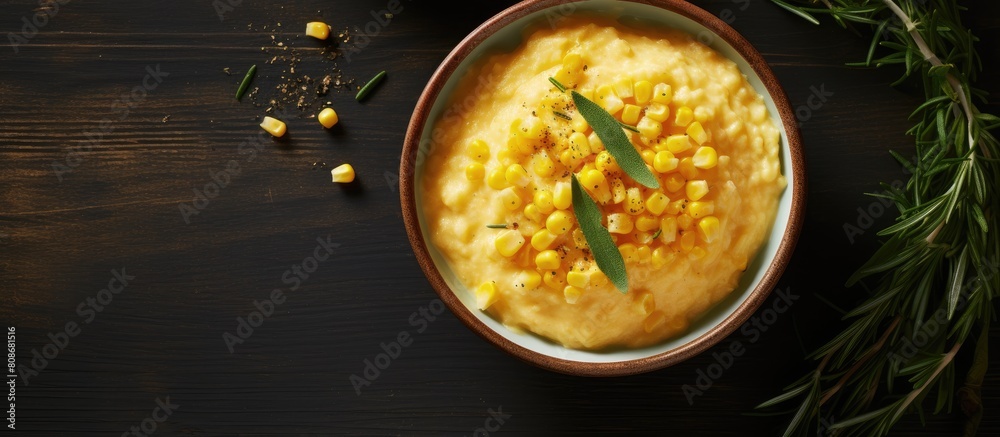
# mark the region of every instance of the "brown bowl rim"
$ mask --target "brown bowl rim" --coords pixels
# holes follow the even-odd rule
[[[795,114],[784,91],[766,61],[746,39],[722,20],[697,6],[682,0],[621,0],[656,6],[689,18],[710,30],[730,44],[748,63],[760,78],[775,104],[787,137],[793,176],[791,209],[785,232],[775,255],[761,280],[747,298],[723,321],[695,339],[680,346],[652,356],[614,362],[585,362],[562,359],[537,352],[518,345],[483,323],[461,302],[444,280],[431,258],[420,227],[415,200],[414,185],[415,167],[419,145],[429,112],[448,79],[467,56],[484,41],[502,28],[534,12],[574,1],[556,0],[528,0],[516,4],[494,16],[474,30],[455,47],[432,75],[417,103],[408,127],[401,156],[399,186],[404,223],[418,263],[442,301],[467,327],[484,339],[518,359],[549,370],[577,376],[621,376],[643,373],[668,367],[697,355],[718,343],[746,322],[771,293],[791,259],[804,220],[806,186],[805,161]]]

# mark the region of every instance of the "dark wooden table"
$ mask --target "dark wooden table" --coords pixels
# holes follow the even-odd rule
[[[435,296],[413,257],[401,219],[396,177],[402,140],[415,101],[434,68],[464,35],[507,4],[470,2],[445,7],[439,2],[407,2],[363,49],[337,62],[345,77],[363,80],[384,69],[390,77],[366,104],[355,104],[352,93],[331,91],[328,98],[340,112],[342,127],[331,134],[321,130],[306,110],[287,117],[291,139],[274,144],[269,139],[251,159],[244,141],[257,135],[262,108],[233,100],[234,91],[248,65],[259,64],[260,100],[280,81],[279,68],[265,63],[272,55],[271,34],[300,50],[303,69],[330,69],[314,42],[298,35],[307,21],[320,18],[337,28],[364,27],[387,1],[198,2],[68,1],[34,34],[23,23],[36,15],[38,0],[10,0],[0,10],[0,33],[21,35],[17,46],[0,46],[0,317],[16,330],[17,363],[29,366],[37,349],[40,372],[16,386],[17,430],[53,435],[117,435],[143,425],[161,435],[410,435],[473,434],[500,410],[503,423],[492,434],[641,434],[774,435],[787,419],[744,415],[806,370],[802,355],[839,330],[838,314],[815,297],[818,292],[844,305],[862,294],[839,285],[879,243],[872,229],[850,241],[843,229],[874,202],[862,194],[879,189],[876,183],[906,178],[886,150],[911,154],[908,113],[922,100],[912,89],[888,87],[898,73],[844,67],[864,55],[868,42],[832,25],[812,26],[763,0],[718,0],[702,2],[710,12],[726,15],[770,62],[795,106],[807,105],[815,88],[834,93],[821,107],[802,112],[810,188],[808,218],[793,262],[779,285],[802,297],[759,337],[736,333],[711,351],[678,366],[640,376],[590,380],[552,373],[517,361],[478,338],[448,313],[424,315]],[[990,111],[999,112],[1000,8],[993,2],[967,2],[974,10],[965,17],[980,37],[986,71],[978,85],[992,92]],[[691,383],[735,340],[748,350],[691,406],[680,388]],[[404,330],[413,340],[359,396],[349,380]],[[957,413],[928,417],[926,426],[909,416],[896,435],[958,435],[964,419]],[[1000,372],[994,368],[986,377],[983,435],[1000,435]],[[315,163],[352,163],[359,173],[360,185],[347,191],[330,183],[328,170],[313,170]],[[250,336],[227,338],[247,316],[256,326]],[[327,253],[317,239],[336,244],[329,259],[314,263],[306,258]],[[266,302],[275,288],[283,291],[272,314]],[[176,404],[167,416],[157,402]],[[182,213],[181,204],[196,206],[197,213]],[[240,167],[224,177],[229,160]],[[257,318],[255,304],[271,316]],[[886,213],[875,227],[892,221]]]

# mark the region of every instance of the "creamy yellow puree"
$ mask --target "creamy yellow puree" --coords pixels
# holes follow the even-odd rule
[[[786,185],[779,163],[779,132],[760,97],[733,63],[685,33],[652,29],[636,30],[613,23],[580,18],[532,32],[514,52],[489,56],[467,74],[435,128],[421,183],[422,206],[431,243],[443,254],[461,282],[477,296],[480,307],[512,329],[528,331],[572,348],[641,347],[681,334],[702,314],[732,291],[772,227],[780,194]],[[549,76],[603,106],[617,118],[641,132],[625,131],[661,184],[660,191],[642,187],[622,172],[572,104],[572,99],[549,82]],[[568,202],[570,174],[575,173],[599,206],[627,265],[629,288],[626,294],[619,292],[596,267]],[[487,226],[505,224],[506,230]]]

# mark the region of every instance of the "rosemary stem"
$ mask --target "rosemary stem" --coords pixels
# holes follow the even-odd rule
[[[894,0],[882,0],[886,5],[901,21],[906,27],[908,33],[917,46],[927,62],[936,67],[944,65],[937,56],[929,47],[925,40],[917,30],[915,24],[903,10],[896,4]],[[957,96],[965,114],[967,121],[967,127],[968,143],[970,148],[974,146],[975,141],[973,134],[974,115],[966,94],[961,84],[953,74],[948,73],[946,77],[949,84]],[[971,154],[971,159],[975,160],[975,154]],[[984,153],[988,157],[988,153],[984,148]]]
[[[821,399],[819,405],[821,406],[834,396],[863,365],[880,351],[892,332],[893,332],[901,320],[901,316],[897,315],[893,321],[883,334],[878,342],[871,347],[867,353],[852,366],[837,383],[826,392]]]
[[[936,379],[940,374],[953,360],[963,343],[958,341],[953,347],[942,359],[940,364],[921,387],[910,392],[898,409],[897,409],[892,421],[894,423],[902,416],[914,400],[936,381]]]

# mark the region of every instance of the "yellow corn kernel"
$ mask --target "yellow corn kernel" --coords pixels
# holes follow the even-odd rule
[[[648,315],[652,313],[655,309],[655,300],[654,296],[650,293],[646,292],[647,293],[641,293],[637,298],[637,305],[636,307],[639,313],[643,315]]]
[[[653,313],[645,317],[647,319],[642,321],[642,328],[647,334],[651,333],[661,326],[667,319],[666,314],[663,314],[663,311],[653,311]]]
[[[548,214],[552,212],[554,208],[553,201],[553,197],[551,192],[547,190],[540,190],[535,192],[533,199],[534,204],[535,204],[540,212],[544,214]]]
[[[602,85],[595,90],[595,94],[596,102],[608,112],[613,115],[622,110],[624,106],[624,102],[616,95],[613,87],[609,85]]]
[[[322,22],[308,22],[306,26],[306,35],[320,40],[325,40],[329,37],[330,31],[330,27],[326,24]]]
[[[282,137],[286,132],[287,127],[285,123],[269,116],[265,116],[260,124],[260,127],[275,137]]]
[[[569,53],[562,59],[563,68],[568,71],[576,73],[581,71],[584,65],[584,60],[579,54],[575,53]]]
[[[613,213],[608,215],[608,229],[609,233],[620,234],[628,234],[632,232],[634,226],[632,218],[628,214],[622,213]]]
[[[466,167],[466,176],[468,180],[473,181],[482,181],[485,176],[485,168],[482,163],[477,162],[473,162]]]
[[[597,268],[593,268],[589,271],[590,275],[590,284],[595,287],[602,287],[606,285],[609,281],[606,275]]]
[[[337,124],[339,120],[339,118],[336,112],[333,108],[325,108],[317,115],[317,119],[321,125],[328,129],[331,128]]]
[[[542,221],[542,214],[538,208],[537,204],[532,203],[527,205],[524,209],[524,213],[527,218],[534,222],[539,223]]]
[[[651,262],[654,268],[659,269],[669,264],[673,259],[673,253],[669,251],[669,249],[661,246],[654,250],[651,256]]]
[[[654,169],[659,173],[664,174],[673,171],[678,168],[679,160],[670,152],[665,150],[657,152],[654,157],[653,164]]]
[[[634,95],[636,103],[641,105],[649,102],[652,98],[653,90],[653,86],[651,82],[643,80],[635,83],[633,87]]]
[[[691,232],[685,232],[681,235],[680,242],[680,247],[683,252],[690,252],[695,246],[696,238],[695,233]]]
[[[571,125],[574,131],[577,132],[586,133],[590,128],[590,126],[584,118],[578,113],[572,117]]]
[[[467,155],[476,161],[483,163],[489,160],[490,154],[490,148],[483,140],[473,140],[467,147]]]
[[[708,201],[695,201],[687,204],[686,213],[695,219],[709,216],[714,214],[715,208],[714,202]]]
[[[564,210],[568,209],[572,204],[572,196],[571,187],[568,182],[559,182],[555,184],[553,195],[553,204],[557,209]]]
[[[569,136],[570,148],[577,159],[582,159],[587,157],[592,154],[588,136],[580,132],[574,132]]]
[[[578,271],[571,271],[567,273],[567,281],[570,285],[578,288],[583,289],[587,288],[590,284],[591,276],[588,272]]]
[[[499,294],[496,285],[492,282],[485,282],[476,289],[475,293],[477,308],[481,310],[486,310],[499,299]]]
[[[525,290],[532,290],[541,285],[542,280],[541,276],[538,272],[531,270],[524,270],[514,277],[514,283],[515,287],[520,287]]]
[[[631,78],[625,77],[620,77],[615,81],[614,86],[615,91],[618,96],[622,99],[630,98],[634,96],[633,82]]]
[[[676,173],[671,173],[673,174],[668,175],[665,181],[665,185],[668,191],[672,192],[676,192],[685,187],[686,181],[682,176]]]
[[[569,213],[560,210],[552,213],[546,220],[546,229],[556,235],[562,235],[569,231],[573,228],[573,222]]]
[[[577,74],[574,73],[564,68],[560,68],[556,73],[554,77],[557,81],[561,83],[565,86],[570,87],[574,86],[576,83]]]
[[[596,132],[591,132],[588,136],[588,141],[590,145],[591,151],[594,154],[596,154],[606,150],[602,140],[597,136]]]
[[[487,178],[487,184],[495,190],[501,190],[508,186],[505,176],[505,171],[503,167],[498,167],[490,172]]]
[[[332,181],[335,183],[350,183],[354,181],[356,175],[353,167],[349,164],[343,164],[331,170]]]
[[[695,167],[703,169],[710,169],[715,167],[718,163],[719,158],[715,149],[709,146],[703,146],[698,148],[692,157],[692,160]]]
[[[505,257],[512,257],[525,243],[525,239],[518,231],[512,230],[502,230],[496,237],[494,243],[499,254]]]
[[[565,273],[560,270],[554,270],[552,271],[541,271],[539,272],[543,278],[543,282],[549,287],[554,290],[561,290],[566,284]]]
[[[507,166],[517,161],[519,151],[517,153],[516,146],[513,148],[509,145],[497,153],[497,159],[502,166]],[[502,172],[500,176],[503,176]]]
[[[676,237],[678,229],[677,219],[674,217],[664,217],[660,222],[660,228],[661,232],[659,238],[664,244],[668,244],[676,240]]]
[[[659,83],[654,87],[653,92],[652,100],[657,103],[666,104],[670,103],[672,100],[673,94],[671,86],[663,83]]]
[[[626,198],[625,211],[631,215],[638,215],[645,212],[645,201],[642,196],[642,191],[637,187],[633,187],[626,190]]]
[[[680,229],[684,231],[688,231],[692,227],[693,223],[693,219],[689,215],[685,214],[680,214],[682,215],[677,216],[677,224]]]
[[[597,169],[605,173],[606,175],[611,176],[619,175],[622,171],[613,156],[606,150],[599,153],[595,160],[595,165]]]
[[[689,200],[696,201],[701,199],[709,193],[709,187],[707,181],[701,180],[689,180],[686,185],[686,195]]]
[[[612,200],[614,204],[620,204],[626,200],[627,192],[623,182],[620,178],[616,178],[611,181]]]
[[[697,224],[699,236],[707,243],[711,243],[715,241],[719,235],[721,230],[721,225],[719,219],[714,216],[708,216],[699,220]]]
[[[653,164],[656,152],[649,149],[645,149],[641,151],[640,155],[643,160],[647,165],[652,166]]]
[[[699,259],[703,258],[707,255],[707,251],[703,248],[699,246],[695,246],[689,253],[689,259]]]
[[[543,251],[551,248],[552,244],[558,239],[559,235],[553,233],[546,229],[541,229],[533,234],[531,240],[531,244],[533,248],[539,251]]]
[[[649,215],[643,215],[635,219],[635,228],[642,232],[646,232],[651,231],[660,227],[660,220],[653,216]]]
[[[575,247],[579,249],[589,249],[589,245],[586,240],[585,236],[581,229],[577,228],[572,231],[572,236]]]
[[[498,197],[505,208],[510,211],[513,211],[521,208],[522,204],[522,200],[519,194],[515,191],[514,187],[508,187],[502,190],[501,190]]]
[[[680,160],[677,169],[681,176],[688,180],[694,179],[698,177],[698,169],[694,165],[693,161],[691,157],[687,157]]]
[[[646,109],[645,116],[649,118],[658,122],[664,122],[669,118],[670,112],[669,106],[664,104],[656,103],[650,103]]]
[[[612,196],[608,182],[604,174],[600,171],[595,169],[582,172],[580,179],[581,185],[588,190],[598,203],[605,204],[611,201]]]
[[[692,109],[686,106],[678,108],[675,118],[675,125],[680,126],[686,126],[691,123],[694,118],[694,115]]]
[[[662,124],[648,117],[643,117],[636,126],[642,136],[650,140],[656,139],[658,137],[662,134]]]
[[[621,254],[626,264],[638,262],[637,248],[634,244],[630,243],[626,243],[618,246],[620,254]]]
[[[519,126],[516,127],[515,132],[521,138],[528,140],[542,140],[545,134],[544,129],[544,124],[538,117],[530,116],[522,120],[515,120],[515,124],[520,121]],[[513,124],[511,128],[515,128]]]
[[[647,245],[637,246],[636,255],[639,263],[644,264],[648,264],[651,260],[651,248]]]
[[[676,155],[684,152],[692,148],[689,138],[685,135],[670,135],[666,140],[667,150],[672,153]]]
[[[538,269],[543,270],[555,270],[560,267],[561,261],[558,253],[554,250],[545,250],[536,255],[535,262]]]
[[[578,91],[581,95],[589,100],[594,101],[594,89],[589,87],[581,87]]]
[[[536,174],[541,177],[551,177],[554,173],[555,167],[554,163],[548,156],[544,155],[538,155],[534,160],[533,169]]]
[[[582,289],[569,285],[564,288],[564,299],[566,303],[571,304],[575,304],[579,299],[582,294]]]
[[[530,183],[530,179],[525,169],[519,164],[513,164],[506,169],[505,174],[505,180],[511,185],[521,187],[525,187]]]
[[[695,121],[687,126],[686,132],[691,139],[692,139],[699,145],[703,144],[708,141],[709,137],[708,132],[704,128],[700,122]]]
[[[622,122],[629,125],[635,125],[639,120],[640,116],[642,112],[642,108],[638,106],[630,104],[626,104],[624,108],[622,114]]]
[[[646,209],[654,215],[658,215],[662,214],[665,208],[666,208],[670,201],[669,197],[660,192],[653,192],[646,201]]]

